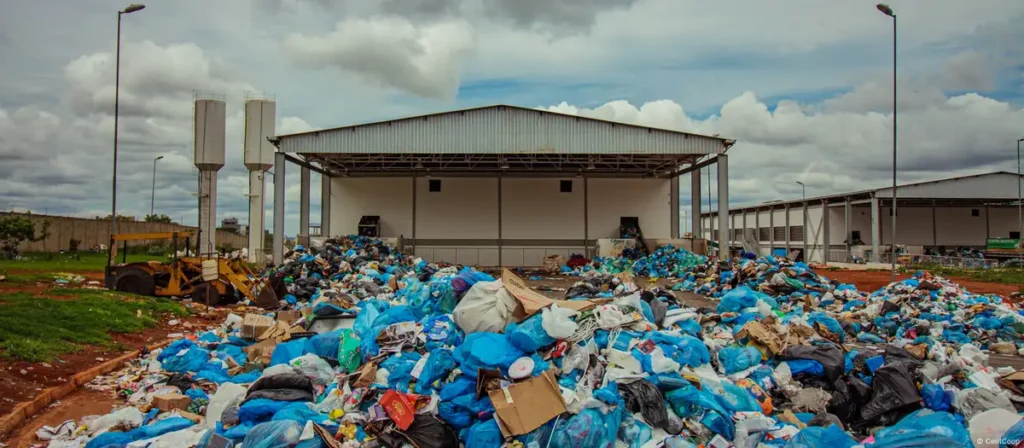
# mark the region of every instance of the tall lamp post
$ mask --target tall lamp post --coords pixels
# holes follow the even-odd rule
[[[121,37],[121,19],[122,15],[132,13],[146,8],[141,4],[131,4],[122,11],[118,11],[117,32],[116,66],[115,71],[115,104],[113,154],[112,185],[112,202],[111,225],[111,236],[116,235],[116,222],[117,214],[116,210],[117,188],[117,166],[118,144],[118,127],[119,105],[119,71],[120,59]]]
[[[892,140],[893,148],[892,155],[893,153],[892,177],[893,181],[892,188],[891,223],[891,281],[895,282],[896,264],[896,246],[897,192],[897,80],[897,18],[895,13],[888,5],[880,3],[875,7],[882,13],[892,18],[893,30],[893,136]]]
[[[157,161],[163,159],[165,156],[157,156],[153,161],[153,174],[152,178],[151,201],[151,211],[150,215],[154,215],[155,205],[155,185],[156,169]]]
[[[797,181],[796,183],[802,186],[802,200],[805,201],[806,201],[806,188],[805,184],[801,181]]]

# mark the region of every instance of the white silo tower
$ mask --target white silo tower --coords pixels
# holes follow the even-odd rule
[[[244,163],[249,172],[249,219],[248,244],[249,262],[262,264],[265,262],[264,251],[265,210],[265,174],[274,164],[274,145],[268,140],[275,136],[276,104],[270,97],[247,94],[244,111]]]
[[[223,97],[207,94],[196,94],[194,106],[194,163],[199,171],[199,252],[203,254],[216,253],[216,223],[217,173],[225,164],[226,103]]]

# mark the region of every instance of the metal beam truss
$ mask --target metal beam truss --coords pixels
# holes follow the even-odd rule
[[[500,175],[504,177],[564,177],[568,175],[585,175],[589,177],[643,178],[671,178],[679,175],[681,166],[695,164],[702,156],[696,155],[603,154],[435,154],[431,155],[413,154],[315,154],[305,153],[305,160],[333,176],[370,177],[404,177],[434,175],[440,176],[487,177]]]

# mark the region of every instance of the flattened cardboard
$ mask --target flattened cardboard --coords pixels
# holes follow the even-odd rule
[[[492,390],[488,394],[492,404],[495,408],[495,416],[504,437],[527,434],[563,413],[567,411],[556,380],[550,371],[546,371],[541,375],[530,379],[498,390]]]
[[[756,343],[764,347],[773,355],[780,353],[783,349],[781,337],[771,328],[759,322],[753,321],[746,323],[735,336],[737,340],[749,337]]]
[[[291,324],[284,321],[278,320],[275,324],[258,335],[257,341],[273,340],[278,343],[288,340],[292,336],[293,331]]]
[[[502,281],[504,286],[522,305],[526,316],[532,315],[544,308],[554,303],[559,305],[559,307],[570,309],[577,311],[582,311],[592,307],[596,304],[589,300],[553,300],[529,288],[522,279],[507,269],[504,269],[502,273]]]
[[[1024,371],[1017,371],[1002,377],[1004,379],[1008,381],[1015,382],[1024,382]]]
[[[253,363],[258,362],[268,363],[274,350],[278,344],[277,340],[273,339],[268,339],[242,349],[246,353],[248,361]]]
[[[179,394],[167,394],[153,397],[152,406],[162,411],[167,412],[174,410],[187,411],[191,403],[191,398],[185,395]]]
[[[281,310],[276,313],[276,317],[279,322],[284,322],[290,325],[300,319],[302,316],[301,312],[297,310]]]

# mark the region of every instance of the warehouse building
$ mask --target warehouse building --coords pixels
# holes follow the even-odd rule
[[[728,204],[728,167],[726,151],[733,144],[731,140],[504,105],[496,105],[276,137],[273,261],[282,260],[286,165],[298,165],[301,189],[299,234],[309,234],[310,172],[322,174],[321,235],[343,235],[366,231],[385,237],[403,237],[405,247],[427,260],[486,266],[539,266],[546,255],[590,254],[599,238],[618,238],[621,224],[634,219],[647,239],[680,238],[679,176],[690,174],[695,199],[700,197],[700,168],[717,163],[720,203]]]
[[[735,252],[741,249],[760,254],[776,251],[800,251],[805,260],[817,262],[848,262],[859,256],[871,261],[887,261],[888,245],[892,244],[891,221],[893,187],[888,187],[798,200],[780,201],[730,209],[726,217],[703,214],[700,224],[705,239],[717,234],[724,219],[727,224],[726,231],[731,237],[730,246]],[[906,246],[911,252],[965,248],[984,249],[988,238],[1020,238],[1018,197],[1020,177],[1010,171],[983,174],[901,185],[897,187],[896,245]]]

